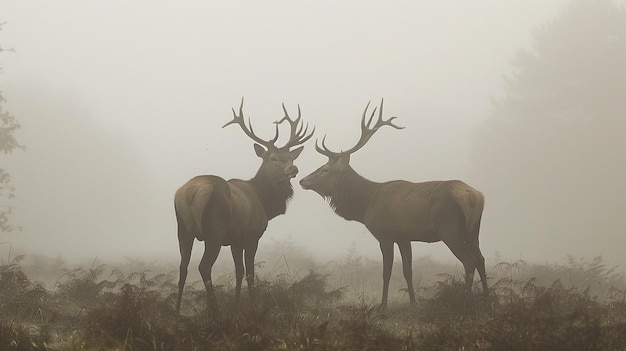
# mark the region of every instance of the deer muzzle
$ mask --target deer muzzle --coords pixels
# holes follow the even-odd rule
[[[303,189],[307,190],[311,189],[311,183],[307,176],[306,178],[301,179],[299,183]]]
[[[292,178],[296,177],[296,176],[298,172],[298,168],[294,165],[290,165],[285,169],[285,173],[287,177],[291,179]]]

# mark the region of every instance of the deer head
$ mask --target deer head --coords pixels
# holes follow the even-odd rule
[[[233,110],[233,120],[225,124],[223,127],[233,124],[238,124],[246,135],[255,141],[254,148],[256,155],[261,158],[263,162],[257,173],[257,177],[276,183],[289,183],[290,179],[295,177],[298,173],[298,169],[293,163],[303,150],[303,145],[292,150],[290,148],[303,144],[312,137],[315,127],[308,135],[308,122],[305,127],[301,121],[301,113],[299,104],[298,106],[298,115],[295,120],[291,119],[284,105],[282,105],[285,116],[278,121],[274,122],[276,126],[274,138],[266,141],[260,138],[254,133],[252,125],[249,119],[246,126],[243,114],[243,97],[242,99],[238,114]],[[276,146],[275,144],[279,136],[279,131],[278,126],[286,121],[290,124],[290,134],[289,139],[286,144],[280,147]]]
[[[404,129],[392,123],[394,116],[385,121],[382,116],[383,112],[383,100],[381,100],[380,108],[378,118],[374,124],[373,119],[377,109],[375,108],[366,122],[367,111],[371,102],[369,102],[366,106],[361,119],[361,135],[359,141],[351,148],[345,151],[335,152],[329,150],[325,143],[326,136],[322,139],[321,146],[316,142],[316,151],[328,157],[328,162],[301,180],[300,185],[307,190],[313,190],[323,197],[327,197],[336,194],[338,186],[343,176],[348,172],[354,172],[349,164],[351,154],[361,149],[378,130],[383,126],[390,126],[397,129]]]

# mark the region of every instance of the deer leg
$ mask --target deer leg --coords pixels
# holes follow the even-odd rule
[[[447,242],[443,240],[457,258],[463,264],[465,273],[465,283],[467,292],[471,292],[474,276],[474,272],[476,268],[475,260],[473,256],[467,249],[464,243],[460,244],[456,242]]]
[[[182,225],[183,224],[179,222],[178,231],[179,249],[181,257],[181,260],[179,268],[179,273],[178,292],[176,304],[176,313],[179,314],[180,310],[184,286],[185,284],[188,272],[188,266],[191,258],[191,254],[193,246],[194,237],[189,235]]]
[[[484,257],[481,252],[479,245],[480,219],[475,228],[471,231],[469,237],[472,239],[468,240],[470,243],[470,248],[474,255],[476,262],[476,270],[478,271],[481,281],[484,295],[488,297],[489,293],[487,283],[487,278],[486,274],[485,261]]]
[[[403,241],[398,243],[398,245],[402,259],[404,277],[406,281],[410,300],[410,303],[413,304],[416,302],[414,289],[413,285],[412,274],[412,249],[410,241]]]
[[[245,252],[245,264],[247,281],[248,285],[248,289],[251,300],[253,300],[255,296],[254,284],[255,282],[255,271],[254,273],[255,267],[254,268],[255,260],[255,256],[257,251],[258,245],[258,240],[246,245]]]
[[[382,300],[380,308],[383,310],[386,309],[387,305],[389,285],[390,280],[392,271],[394,251],[393,242],[389,241],[380,241],[380,247],[383,258],[383,289]]]
[[[463,264],[465,272],[465,283],[467,292],[471,292],[474,276],[474,272],[477,266],[476,258],[474,257],[471,246],[472,239],[468,237],[465,227],[465,221],[464,216],[457,204],[453,202],[440,202],[439,208],[431,209],[434,213],[433,220],[433,224],[435,231],[439,237],[448,247],[461,263]],[[456,208],[457,211],[443,210],[437,211],[442,208]]]
[[[212,268],[219,254],[221,247],[220,243],[210,239],[205,239],[205,250],[203,256],[199,265],[199,270],[205,286],[208,295],[208,299],[209,307],[216,307],[216,300],[211,278]]]
[[[235,267],[235,276],[236,280],[235,295],[235,303],[239,303],[240,299],[240,295],[244,273],[243,256],[243,247],[234,245],[231,245],[231,251]]]
[[[482,254],[479,247],[479,242],[477,238],[473,242],[471,246],[474,256],[476,263],[476,270],[478,271],[481,281],[484,295],[487,296],[489,295],[487,281],[485,262],[484,256]]]
[[[477,266],[475,257],[471,252],[466,242],[461,239],[462,238],[460,234],[462,232],[452,226],[447,226],[437,231],[442,240],[449,248],[452,252],[463,265],[464,266],[466,290],[470,293],[474,277],[474,272]]]
[[[479,238],[480,226],[481,222],[479,217],[476,227],[470,231],[469,236],[471,239],[467,241],[470,243],[470,249],[473,253],[476,261],[476,269],[478,272],[481,279],[482,286],[484,295],[488,297],[489,293],[488,289],[485,262],[484,256],[483,256],[479,246]]]

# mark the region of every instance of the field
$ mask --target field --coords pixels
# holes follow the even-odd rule
[[[60,258],[18,256],[0,265],[0,350],[626,350],[626,285],[624,274],[605,266],[600,257],[589,260],[570,257],[561,265],[533,265],[522,261],[494,263],[488,270],[491,298],[485,299],[478,290],[465,294],[459,268],[426,258],[415,258],[414,263],[418,304],[410,305],[398,263],[394,266],[389,308],[384,311],[378,309],[381,274],[380,262],[363,258],[352,252],[342,260],[317,264],[293,247],[288,250],[293,256],[279,255],[258,263],[257,294],[254,300],[250,299],[245,288],[239,306],[233,303],[233,269],[225,264],[215,276],[219,311],[207,310],[205,293],[199,281],[191,279],[186,286],[181,317],[174,312],[177,276],[176,264],[135,261],[112,263],[93,262],[80,267],[70,267]],[[277,245],[275,252],[283,251],[285,246]]]

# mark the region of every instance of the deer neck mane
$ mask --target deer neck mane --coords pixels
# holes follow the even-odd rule
[[[360,175],[350,167],[339,179],[337,189],[333,195],[326,197],[330,205],[337,214],[347,220],[355,220],[363,223],[366,211],[369,205],[370,200],[377,183],[368,180]]]
[[[258,174],[249,181],[255,189],[262,205],[268,218],[271,219],[286,212],[287,203],[293,197],[293,188],[289,179],[278,182]]]

